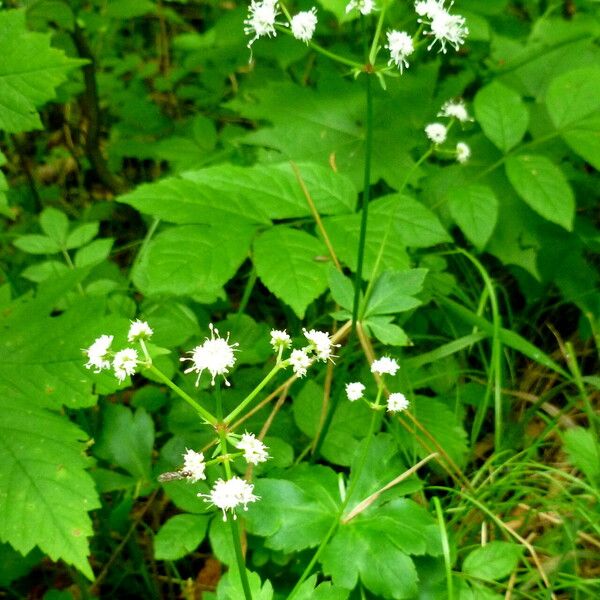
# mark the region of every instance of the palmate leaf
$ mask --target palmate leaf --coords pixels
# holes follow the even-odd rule
[[[415,597],[417,590],[417,574],[415,566],[409,555],[439,555],[441,551],[438,532],[433,519],[425,509],[409,499],[396,499],[382,506],[368,508],[347,523],[341,525],[338,531],[322,553],[321,560],[324,572],[331,576],[334,584],[351,589],[355,587],[359,580],[378,597],[399,599]]]
[[[410,598],[416,593],[417,573],[411,555],[439,555],[441,551],[439,532],[432,516],[414,501],[397,496],[415,491],[421,485],[414,477],[387,491],[367,507],[348,520],[340,520],[341,500],[337,474],[328,467],[303,464],[288,471],[279,479],[263,479],[256,482],[255,490],[262,500],[251,505],[246,514],[249,532],[266,538],[266,547],[288,553],[317,546],[333,525],[339,520],[337,531],[322,553],[321,558],[324,572],[332,577],[334,585],[349,589],[355,588],[359,580],[379,598]],[[389,434],[380,434],[375,438],[345,514],[347,519],[352,508],[404,471],[404,466],[398,457],[396,444]]]
[[[42,124],[36,109],[55,97],[55,88],[66,80],[68,72],[75,67],[82,65],[85,61],[69,58],[60,50],[50,47],[50,35],[26,31],[24,10],[8,10],[0,13],[0,55],[3,57],[0,66],[0,129],[11,133],[41,128]]]
[[[92,524],[87,512],[99,507],[99,499],[92,479],[85,469],[88,465],[83,442],[88,436],[64,417],[38,407],[33,403],[24,403],[6,394],[0,394],[0,409],[3,415],[0,421],[0,460],[2,464],[0,471],[0,540],[7,542],[24,555],[37,546],[53,560],[61,559],[74,566],[91,579],[94,575],[86,558],[89,552],[88,538],[92,533]]]

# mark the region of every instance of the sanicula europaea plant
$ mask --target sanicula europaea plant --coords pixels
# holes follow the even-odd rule
[[[210,600],[334,599],[595,598],[597,591],[599,468],[597,368],[600,317],[596,255],[600,76],[595,3],[499,0],[353,1],[135,2],[11,2],[0,9],[0,240],[6,252],[0,261],[0,456],[0,584],[12,596],[200,597]]]

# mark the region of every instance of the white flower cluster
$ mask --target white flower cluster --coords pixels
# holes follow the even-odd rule
[[[201,452],[196,452],[187,448],[184,457],[184,465],[182,470],[182,474],[193,482],[206,479],[205,471],[206,465],[203,453]]]
[[[443,104],[440,111],[437,116],[451,119],[455,119],[462,124],[472,120],[463,101],[460,100],[456,101],[449,100]],[[444,143],[447,139],[448,127],[441,123],[436,122],[428,124],[425,128],[425,134],[436,146]],[[456,160],[461,164],[467,162],[471,155],[471,148],[464,142],[457,142],[454,153]]]
[[[308,368],[316,361],[320,361],[325,362],[334,358],[333,349],[339,345],[333,343],[331,337],[328,333],[313,329],[309,330],[303,329],[303,333],[309,344],[300,349],[293,349],[289,357],[286,361],[287,365],[291,366],[295,374],[299,377],[306,375]],[[283,350],[290,348],[292,342],[290,337],[285,330],[271,330],[271,344],[280,357]]]
[[[361,14],[366,15],[370,14],[376,10],[375,4],[373,0],[351,0],[347,5],[344,12],[348,13],[355,9],[359,11]]]
[[[198,493],[197,496],[205,499],[205,500],[223,511],[223,521],[227,521],[227,510],[231,511],[234,520],[238,518],[234,510],[239,506],[243,506],[244,510],[247,510],[247,505],[259,499],[253,492],[255,486],[236,476],[234,476],[227,480],[218,479],[215,483],[209,494]]]
[[[237,442],[236,447],[241,450],[243,450],[245,460],[250,464],[256,465],[267,460],[269,457],[267,450],[268,450],[264,443],[255,437],[255,435],[247,432],[242,435],[240,440]]]
[[[380,376],[385,374],[393,376],[396,374],[400,367],[395,359],[384,356],[380,359],[374,360],[371,366],[371,372]],[[396,392],[390,394],[387,401],[387,410],[392,413],[399,412],[407,409],[409,405],[408,401],[402,393]],[[346,394],[349,401],[353,402],[362,399],[365,389],[365,385],[360,382],[352,382],[345,385]]]
[[[88,361],[84,366],[89,369],[94,369],[94,373],[99,373],[112,367],[114,373],[119,382],[123,382],[127,376],[133,375],[136,371],[137,366],[141,363],[138,357],[138,352],[133,348],[127,348],[114,352],[111,347],[114,339],[114,335],[102,335],[94,341],[92,345],[83,351],[87,357]],[[147,322],[137,320],[132,322],[129,329],[127,338],[129,343],[142,342],[148,339],[153,335],[153,331],[150,327]]]
[[[419,17],[418,21],[423,24],[428,25],[430,29],[424,33],[428,36],[433,36],[433,40],[428,47],[429,51],[436,42],[440,42],[440,51],[446,53],[446,43],[457,49],[463,44],[468,33],[464,17],[450,14],[449,10],[444,7],[445,0],[426,0],[415,2],[415,10]],[[386,47],[390,53],[389,65],[395,64],[399,69],[401,74],[409,65],[407,58],[415,51],[415,44],[412,36],[405,31],[392,30],[387,32],[387,42]],[[352,0],[347,9],[352,5],[361,0]],[[449,8],[453,7],[451,2]]]
[[[277,34],[276,25],[286,25],[277,22],[277,18],[280,13],[278,4],[278,0],[251,0],[247,17],[244,21],[244,34],[253,36],[247,45],[249,49],[255,41],[261,37],[275,37]],[[297,39],[308,44],[313,36],[318,22],[317,15],[317,9],[314,7],[309,10],[300,12],[293,16],[288,24],[293,35]]]
[[[445,7],[445,0],[426,0],[422,1],[417,1],[415,5],[415,10],[420,17],[418,22],[428,25],[430,29],[425,31],[425,35],[432,36],[433,40],[428,47],[428,51],[434,46],[436,42],[439,42],[441,52],[446,53],[446,44],[451,45],[456,51],[463,44],[469,31],[465,24],[465,18],[459,15],[452,15]],[[449,8],[454,4],[451,0]]]
[[[183,372],[185,373],[194,372],[198,374],[195,385],[198,386],[202,372],[206,370],[211,374],[211,382],[214,386],[217,375],[223,375],[226,386],[230,385],[225,376],[234,365],[236,360],[235,356],[236,348],[239,344],[237,343],[229,344],[229,333],[226,338],[221,338],[218,331],[211,322],[209,326],[211,337],[205,339],[204,343],[197,346],[190,352],[191,356],[179,359],[182,361],[189,361],[193,364]]]

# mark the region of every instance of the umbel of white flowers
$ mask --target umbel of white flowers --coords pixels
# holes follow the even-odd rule
[[[459,100],[457,101],[449,100],[443,104],[437,116],[447,118],[451,120],[448,126],[438,122],[428,124],[425,128],[425,134],[436,147],[442,144],[446,141],[449,129],[452,125],[453,121],[458,121],[461,125],[472,120],[463,101]],[[445,152],[453,153],[458,163],[464,163],[468,161],[471,155],[471,149],[466,143],[461,141],[456,144],[455,150]]]
[[[111,347],[115,336],[105,334],[97,338],[87,349],[83,350],[88,360],[84,367],[91,369],[96,373],[112,368],[115,375],[120,382],[124,381],[126,377],[134,374],[140,362],[138,358],[138,352],[133,348],[124,348],[114,353]],[[138,320],[131,322],[127,338],[129,343],[142,342],[148,339],[153,335],[153,331],[150,327],[147,322]]]
[[[294,37],[307,44],[312,40],[318,21],[316,8],[301,12],[292,17],[289,23],[278,23],[277,18],[280,14],[278,0],[251,0],[247,17],[244,21],[244,31],[246,35],[252,36],[248,44],[249,49],[255,41],[262,37],[273,37],[277,35],[276,25],[289,26]],[[417,21],[424,27],[424,35],[433,39],[428,46],[428,51],[439,43],[439,52],[447,53],[447,45],[457,50],[463,44],[469,32],[463,16],[450,14],[453,0],[446,9],[446,0],[426,0],[415,2],[415,11],[418,17]],[[386,33],[387,39],[386,47],[390,53],[389,65],[395,64],[402,73],[409,65],[407,58],[414,52],[415,40],[407,31],[390,30]],[[374,0],[350,0],[346,6],[346,13],[357,11],[366,16],[376,11],[377,7]]]

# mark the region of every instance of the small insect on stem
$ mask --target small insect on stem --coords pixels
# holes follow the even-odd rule
[[[189,474],[185,471],[181,470],[182,471],[164,472],[158,476],[158,481],[162,483],[167,482],[180,480],[189,478]]]

